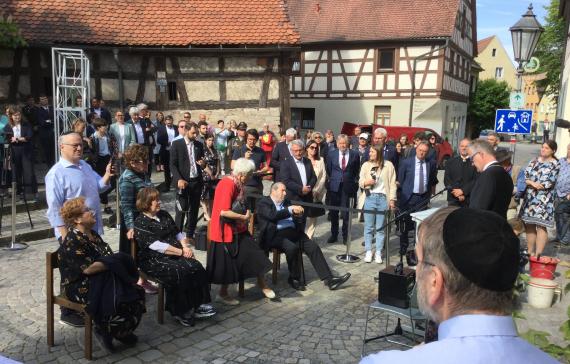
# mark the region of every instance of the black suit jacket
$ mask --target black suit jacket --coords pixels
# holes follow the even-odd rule
[[[282,162],[291,157],[289,150],[288,144],[285,142],[280,142],[276,144],[271,157],[270,166],[274,171],[274,180],[279,182],[283,181],[280,178],[280,166]]]
[[[506,218],[507,211],[512,197],[513,189],[513,182],[511,176],[497,163],[493,163],[484,171],[478,177],[471,192],[469,207],[486,210],[493,211]]]
[[[20,141],[16,143],[10,143],[16,148],[21,148],[28,152],[33,152],[33,146],[31,142],[33,135],[33,127],[27,122],[20,123],[21,127],[20,137],[27,139],[25,142]],[[4,131],[10,138],[13,137],[13,131],[11,125],[8,123],[5,127]],[[8,138],[5,139],[8,141]]]
[[[150,120],[144,119],[139,119],[139,123],[143,131],[143,136],[144,140],[139,142],[138,138],[138,134],[137,134],[135,125],[132,121],[128,122],[132,125],[135,132],[134,135],[136,143],[141,144],[143,144],[149,146],[153,144],[153,136],[154,128]],[[150,131],[145,130],[150,127]]]
[[[111,125],[112,121],[112,117],[110,112],[105,108],[101,108],[100,115],[100,117],[106,121],[109,127]],[[95,109],[91,107],[90,110],[89,108],[90,113],[95,113]]]
[[[190,181],[190,161],[185,137],[172,142],[170,150],[170,168],[173,179],[174,187],[177,183],[180,179],[187,181]],[[204,153],[203,146],[200,142],[195,140],[193,143],[195,160],[196,161],[203,159]],[[196,165],[199,181],[202,181],[202,169],[197,163]]]
[[[455,156],[448,161],[445,166],[444,183],[445,187],[448,187],[452,189],[456,189],[458,188],[462,190],[465,197],[465,201],[461,202],[455,197],[452,195],[451,190],[448,190],[447,195],[447,201],[460,206],[468,206],[470,194],[477,177],[477,172],[470,159],[468,159],[464,162],[461,156]]]
[[[53,133],[54,129],[54,122],[55,116],[54,111],[52,106],[48,106],[48,111],[41,106],[39,106],[36,111],[36,118],[38,125],[38,132],[42,138],[49,135]]]
[[[329,154],[325,164],[326,172],[328,177],[327,184],[327,191],[334,193],[344,192],[348,194],[355,194],[358,190],[358,182],[360,170],[360,158],[359,153],[350,149],[346,150],[349,154],[349,159],[344,172],[342,169],[339,162],[339,150],[336,149],[329,153]],[[342,192],[340,190],[342,184]]]
[[[165,151],[165,148],[169,146],[167,129],[166,125],[162,124],[158,126],[157,131],[157,143],[161,146],[160,151]],[[179,133],[176,126],[172,125],[175,132],[175,137],[179,135]]]
[[[284,209],[280,211],[276,211],[278,210],[270,196],[266,196],[257,201],[256,206],[257,228],[258,236],[260,240],[259,244],[262,249],[267,250],[269,245],[268,243],[274,240],[277,233],[277,222],[292,216],[288,208],[292,203],[286,198],[283,203]],[[293,219],[296,228],[299,228],[298,219],[294,218]]]
[[[289,158],[281,163],[280,176],[281,182],[285,183],[288,199],[295,201],[299,201],[312,202],[312,191],[306,195],[302,195],[302,191],[303,185],[300,173],[296,165],[296,162],[294,158]],[[311,161],[304,157],[303,156],[302,161],[304,165],[306,173],[307,184],[313,189],[317,181],[317,179]]]
[[[399,165],[398,164],[398,155],[394,145],[390,144],[386,144],[384,145],[383,154],[384,160],[388,160],[395,166]]]

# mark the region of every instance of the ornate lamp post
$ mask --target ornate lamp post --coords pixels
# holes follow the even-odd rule
[[[515,62],[518,62],[517,73],[517,91],[521,91],[522,87],[523,64],[531,59],[537,45],[539,39],[544,29],[537,20],[535,15],[532,10],[533,8],[532,4],[530,4],[527,11],[517,23],[510,28],[512,38]]]

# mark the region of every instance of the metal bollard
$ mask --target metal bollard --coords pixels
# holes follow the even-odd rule
[[[18,243],[14,240],[16,240],[16,212],[17,214],[16,205],[16,188],[17,190],[16,182],[12,181],[12,186],[11,211],[12,212],[11,221],[11,243],[9,247],[4,248],[4,250],[16,251],[25,249],[29,246],[24,243]]]
[[[336,256],[337,260],[346,263],[354,263],[360,260],[360,258],[354,255],[350,255],[351,236],[351,232],[353,213],[352,211],[349,211],[348,216],[348,230],[347,235],[346,254],[341,254]],[[349,198],[349,207],[354,206],[354,198]]]

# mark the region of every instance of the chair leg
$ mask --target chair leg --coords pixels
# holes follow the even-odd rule
[[[273,251],[273,255],[272,274],[272,281],[273,285],[276,285],[277,283],[277,277],[278,279],[277,272],[278,271],[280,264],[280,253],[277,251]]]
[[[47,343],[48,347],[50,347],[54,346],[54,306],[50,299],[48,301],[46,305],[47,305]]]
[[[245,296],[244,289],[244,280],[240,280],[238,284],[238,293],[239,297],[243,297]]]
[[[91,317],[87,314],[85,314],[85,331],[84,350],[85,358],[88,360],[92,360],[92,321]]]
[[[157,320],[159,324],[163,324],[164,322],[164,286],[160,283],[159,282],[158,291],[157,314]]]
[[[370,309],[370,307],[368,307],[366,315],[365,328],[363,340],[361,352],[361,358],[363,358],[364,357],[366,341],[367,337],[367,330],[368,324],[369,318],[368,320]]]
[[[302,284],[305,285],[306,285],[306,281],[305,274],[303,258],[303,251],[302,247],[299,251],[299,261],[301,272],[301,276]]]

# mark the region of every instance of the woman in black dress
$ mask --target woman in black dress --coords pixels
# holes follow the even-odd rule
[[[154,188],[148,187],[139,191],[136,204],[137,208],[141,213],[135,220],[135,239],[138,245],[137,259],[139,268],[149,276],[164,284],[166,291],[166,310],[170,312],[176,320],[185,326],[193,326],[193,318],[203,318],[212,316],[216,313],[212,306],[206,303],[211,302],[207,276],[205,270],[199,261],[195,259],[188,240],[184,234],[179,232],[172,217],[165,211],[160,209],[159,191]]]
[[[67,234],[58,251],[58,256],[61,278],[62,294],[71,301],[89,305],[90,277],[107,270],[105,264],[99,261],[102,257],[113,255],[112,250],[93,229],[95,222],[95,214],[85,206],[85,197],[78,197],[65,202],[61,210],[61,215],[69,229]],[[95,321],[96,328],[95,333],[100,338],[105,349],[111,352],[114,348],[111,340],[115,339],[127,345],[133,345],[138,341],[133,332],[139,324],[142,315],[145,311],[144,294],[141,289],[139,299],[127,302],[119,302],[116,306],[116,311],[114,315]],[[132,283],[135,288],[136,276]]]
[[[211,214],[215,188],[218,181],[219,173],[220,170],[219,165],[220,162],[218,154],[214,146],[214,135],[207,133],[205,139],[204,155],[203,159],[205,163],[205,168],[202,174],[204,182],[201,197],[201,203],[204,214],[204,219],[209,222]]]

